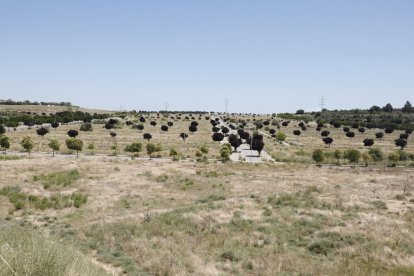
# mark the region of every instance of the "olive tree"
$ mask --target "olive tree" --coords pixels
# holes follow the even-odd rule
[[[77,158],[79,151],[82,151],[83,147],[83,141],[79,139],[74,138],[70,138],[66,140],[66,144],[67,148],[71,150],[75,150],[77,154]]]
[[[93,131],[93,128],[91,123],[85,123],[81,125],[80,130],[83,131]]]
[[[20,143],[24,150],[26,150],[30,156],[31,150],[32,150],[34,146],[33,141],[31,138],[32,137],[27,136],[22,139],[21,143]]]
[[[134,155],[138,156],[138,155],[142,150],[142,143],[138,142],[135,142],[131,144],[126,146],[124,150],[126,152],[134,153]]]
[[[154,153],[162,151],[162,146],[163,145],[159,144],[148,143],[146,146],[147,154],[148,154],[150,158],[152,158],[152,154],[154,154]]]
[[[322,163],[324,160],[324,155],[322,150],[320,149],[315,149],[312,154],[312,159],[318,164]]]
[[[282,132],[279,131],[276,135],[276,140],[280,142],[284,142],[286,139],[286,134]]]
[[[60,143],[55,139],[51,139],[49,142],[48,146],[52,149],[52,156],[55,156],[55,152],[60,150]]]
[[[223,145],[220,150],[220,157],[221,157],[223,162],[225,162],[229,161],[231,153],[231,151],[228,146],[224,145]]]
[[[358,163],[361,157],[361,153],[357,150],[353,149],[349,149],[344,152],[344,158],[348,160],[351,163]]]
[[[10,147],[10,142],[9,137],[8,137],[4,135],[0,135],[0,147],[4,152],[5,155],[7,151]]]

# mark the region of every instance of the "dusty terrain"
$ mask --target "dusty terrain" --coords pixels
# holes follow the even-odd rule
[[[20,193],[48,198],[57,194],[62,196],[77,193],[87,194],[87,202],[78,208],[73,206],[37,208],[27,203],[17,211],[6,195],[0,196],[0,218],[8,223],[21,225],[53,240],[64,241],[93,260],[94,264],[109,274],[191,275],[228,275],[237,274],[260,275],[331,275],[336,274],[411,275],[414,271],[414,221],[413,173],[396,168],[385,171],[367,168],[318,168],[313,166],[264,163],[257,165],[249,164],[176,162],[162,160],[140,161],[100,157],[93,160],[73,157],[69,158],[38,157],[0,162],[0,187],[20,186]],[[55,182],[45,190],[44,185],[50,178],[40,176],[76,170],[80,175],[65,187]]]

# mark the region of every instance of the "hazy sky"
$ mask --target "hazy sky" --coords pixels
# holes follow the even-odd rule
[[[226,96],[230,100],[229,111],[240,112],[275,112],[294,111],[300,108],[317,110],[319,98],[325,96],[328,108],[368,107],[375,104],[382,106],[388,102],[400,107],[407,99],[414,102],[414,0],[328,0],[322,1],[266,0],[179,0],[111,1],[101,0],[39,1],[0,0],[0,99],[51,101],[69,101],[82,106],[112,109],[164,109],[166,101],[173,110],[211,110],[224,111]]]

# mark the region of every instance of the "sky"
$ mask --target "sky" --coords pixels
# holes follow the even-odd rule
[[[414,1],[410,0],[282,0],[163,0],[140,1],[136,0],[76,0],[66,1],[44,0],[34,1],[0,0],[0,99],[43,101],[69,101],[78,106],[116,110],[164,110],[168,102],[168,110],[192,110],[225,111],[225,98],[229,101],[228,112],[270,113],[293,112],[300,108],[309,111],[320,109],[319,100],[324,96],[327,109],[368,108],[373,105],[382,106],[389,102],[398,108],[408,100],[414,103]]]

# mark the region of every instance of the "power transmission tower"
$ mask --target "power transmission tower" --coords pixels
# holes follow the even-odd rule
[[[319,101],[320,107],[321,107],[321,111],[323,111],[325,108],[325,103],[326,105],[325,98],[323,97],[321,97]]]
[[[225,113],[228,113],[228,108],[229,102],[228,98],[226,98],[225,103]]]
[[[169,106],[168,103],[169,102],[166,102],[165,107],[165,111],[168,111]]]

